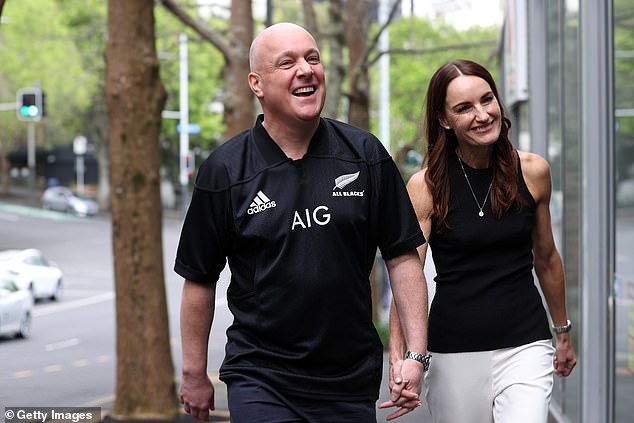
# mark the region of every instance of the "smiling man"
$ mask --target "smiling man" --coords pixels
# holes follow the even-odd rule
[[[226,354],[220,370],[220,379],[227,384],[231,422],[309,422],[374,423],[382,370],[382,346],[373,324],[369,276],[378,247],[386,262],[408,349],[413,352],[403,365],[404,390],[393,399],[402,414],[418,406],[426,348],[427,288],[416,249],[425,242],[398,169],[378,139],[368,132],[321,116],[326,94],[324,70],[315,40],[304,28],[285,22],[263,30],[251,44],[248,83],[263,108],[253,127],[229,140],[210,155],[199,170],[177,252],[175,271],[185,279],[181,307],[183,370],[180,398],[186,412],[204,421],[213,407],[214,389],[207,375],[208,340],[214,312],[216,282],[227,261],[232,275],[226,298],[235,321],[227,330]]]

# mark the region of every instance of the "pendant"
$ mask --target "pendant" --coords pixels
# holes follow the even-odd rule
[[[478,214],[480,216],[478,217],[483,217],[484,215],[483,211],[481,209]]]

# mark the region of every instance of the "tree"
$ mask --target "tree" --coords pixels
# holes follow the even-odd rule
[[[370,0],[348,0],[347,5],[346,40],[349,55],[348,66],[348,74],[350,78],[348,122],[365,130],[370,128],[369,111],[369,104],[370,86],[367,59],[368,33],[371,21],[370,9],[372,5]]]
[[[249,71],[248,55],[251,42],[254,34],[253,29],[252,5],[250,0],[231,1],[231,5],[228,34],[226,36],[210,27],[203,22],[194,18],[174,0],[161,0],[162,4],[180,20],[183,24],[197,32],[204,39],[216,47],[222,54],[224,61],[224,66],[222,72],[225,84],[224,109],[224,118],[226,126],[226,138],[230,137],[253,125],[254,119],[253,97],[245,78]]]
[[[162,254],[162,212],[159,189],[159,136],[161,125],[161,113],[167,97],[159,76],[159,64],[155,48],[154,0],[108,0],[108,37],[105,56],[106,64],[105,92],[108,111],[112,233],[116,298],[117,362],[116,398],[112,413],[115,419],[171,419],[178,415],[173,366],[170,349]]]
[[[69,7],[67,0],[57,0],[60,15],[64,16],[65,24],[73,35],[72,39],[81,61],[81,66],[85,73],[93,75],[94,87],[90,91],[90,101],[87,106],[78,110],[76,114],[82,118],[83,128],[79,133],[85,135],[93,148],[99,165],[97,197],[101,210],[109,210],[109,174],[107,114],[104,95],[105,71],[105,65],[103,60],[106,35],[106,5],[99,0],[85,1],[81,6]]]
[[[65,14],[61,12],[58,2],[6,2],[2,11],[2,23],[0,29],[0,54],[2,58],[0,69],[0,102],[15,101],[17,89],[38,84],[46,94],[46,116],[40,122],[27,124],[16,119],[15,111],[0,111],[0,162],[6,163],[1,156],[27,144],[27,127],[31,124],[35,126],[37,148],[49,148],[55,145],[70,145],[75,136],[82,134],[81,111],[87,108],[92,94],[96,86],[96,75],[84,67],[73,40],[77,34],[65,24]],[[5,169],[0,189],[0,193],[9,191],[9,184],[12,180]],[[37,188],[41,186],[43,180],[35,180]],[[42,163],[38,160],[38,167]],[[5,163],[0,168],[5,168]]]

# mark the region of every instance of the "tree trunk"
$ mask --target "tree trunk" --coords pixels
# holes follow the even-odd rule
[[[155,47],[153,0],[108,0],[108,37],[106,49],[106,74],[105,89],[108,112],[112,231],[116,296],[117,364],[116,398],[112,415],[113,419],[173,419],[179,414],[175,388],[174,371],[170,349],[162,254],[162,212],[159,187],[159,136],[162,110],[167,95],[159,77],[159,65]]]
[[[249,48],[254,36],[252,10],[251,1],[245,0],[231,1],[231,9],[229,43],[229,59],[223,70],[225,85],[224,117],[226,126],[225,134],[227,139],[251,127],[254,123],[253,96],[247,82],[247,75],[249,71]]]
[[[349,123],[366,130],[370,128],[369,109],[369,78],[366,57],[368,32],[370,21],[371,2],[367,0],[348,0],[347,5],[347,29],[346,36],[349,55],[349,66],[348,73],[351,77],[350,85],[348,119]]]
[[[340,105],[342,94],[343,81],[345,77],[346,71],[343,54],[345,45],[345,26],[342,0],[330,0],[328,9],[330,34],[329,41],[330,58],[328,65],[327,95],[323,112],[324,117],[339,118]]]

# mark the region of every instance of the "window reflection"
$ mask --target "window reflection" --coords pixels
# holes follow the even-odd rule
[[[631,400],[634,396],[634,19],[634,1],[614,1],[614,30],[615,126],[614,130],[615,150],[615,192],[616,210],[615,225],[616,229],[615,240],[614,314],[615,332],[615,423],[631,422]]]

